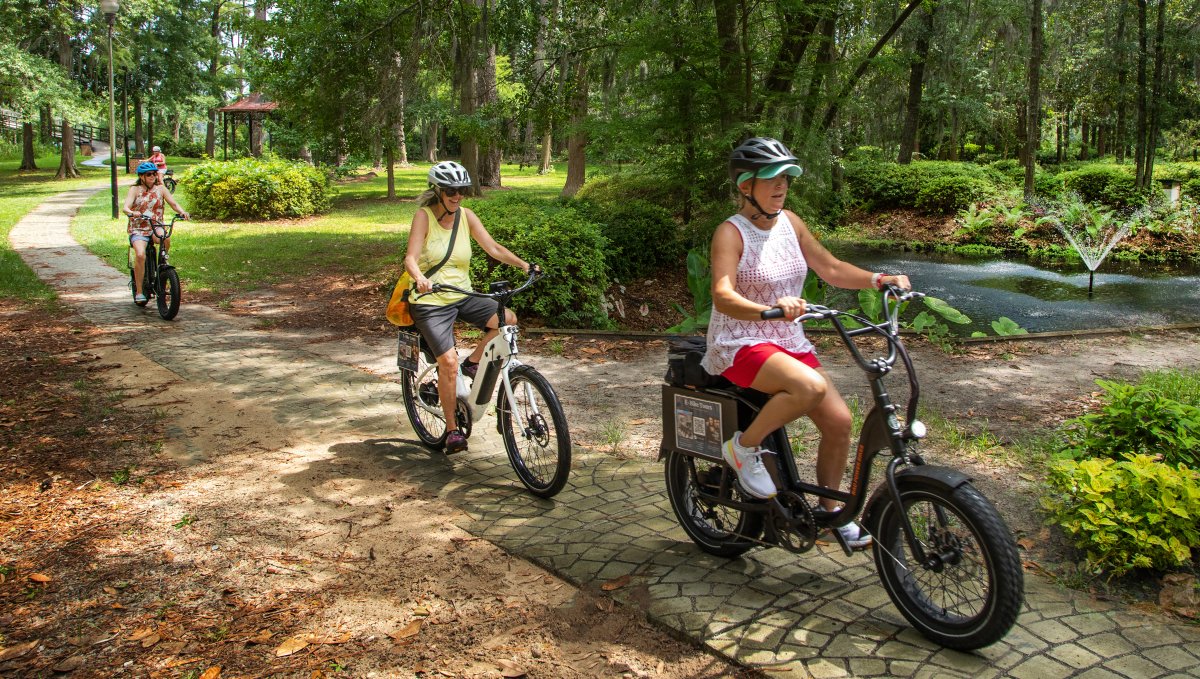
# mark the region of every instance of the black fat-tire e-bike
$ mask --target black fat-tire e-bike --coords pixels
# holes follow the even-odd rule
[[[134,274],[135,259],[132,245],[129,250],[130,286],[138,306],[146,306],[151,298],[155,299],[159,315],[163,320],[171,320],[177,315],[181,300],[181,286],[178,274],[174,266],[170,265],[165,252],[152,239],[146,243],[145,269],[142,282],[142,294],[146,297],[146,301],[137,301]],[[140,218],[150,223],[152,231],[161,243],[172,235],[174,222],[179,218],[176,214],[168,224],[155,221],[147,217]]]
[[[875,323],[861,316],[811,304],[797,321],[828,319],[869,381],[875,405],[863,419],[848,492],[835,491],[801,480],[784,427],[765,439],[763,447],[776,453],[762,457],[779,490],[774,499],[754,499],[739,489],[734,472],[721,457],[721,443],[748,426],[770,397],[703,372],[698,363],[702,350],[694,344],[672,358],[663,390],[664,437],[660,455],[665,459],[666,490],[680,525],[702,550],[719,556],[736,557],[756,546],[777,546],[799,554],[813,548],[819,531],[847,525],[862,515],[861,526],[873,536],[873,559],[886,592],[905,618],[928,638],[950,649],[969,650],[990,645],[1005,636],[1015,622],[1023,601],[1023,570],[1012,535],[993,505],[972,484],[970,478],[955,469],[925,464],[915,448],[927,429],[916,417],[919,387],[911,361],[898,332],[898,315],[903,302],[923,295],[888,287],[884,291],[885,322]],[[899,357],[905,369],[911,389],[903,423],[883,381]],[[887,356],[865,358],[855,338],[865,335],[883,337],[887,347]],[[867,500],[872,463],[879,454],[890,455],[883,482]],[[815,498],[831,498],[844,504],[837,510],[824,511]],[[853,552],[836,529],[830,532],[849,556]],[[781,309],[764,311],[764,318],[781,318]],[[841,317],[853,318],[857,327],[847,328]]]

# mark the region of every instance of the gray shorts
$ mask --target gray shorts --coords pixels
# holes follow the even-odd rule
[[[487,328],[487,324],[496,314],[496,301],[474,297],[467,297],[450,305],[440,306],[424,304],[410,304],[410,311],[415,325],[435,358],[454,348],[455,344],[453,329],[454,321],[461,320],[471,324],[482,330]]]

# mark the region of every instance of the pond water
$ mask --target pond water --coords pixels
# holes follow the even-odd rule
[[[990,322],[1005,315],[1031,332],[1159,325],[1200,322],[1200,269],[1104,261],[1096,273],[1092,296],[1088,294],[1088,271],[1082,262],[1032,264],[1021,260],[968,258],[934,253],[899,253],[836,246],[836,255],[868,270],[907,273],[916,289],[944,300],[971,318],[974,324],[962,330],[985,329],[991,335]]]

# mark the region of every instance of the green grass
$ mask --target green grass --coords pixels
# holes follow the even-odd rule
[[[1164,369],[1143,374],[1139,382],[1150,388],[1157,390],[1164,396],[1173,400],[1200,408],[1200,370]]]
[[[377,279],[381,287],[398,277],[402,255],[399,246],[417,208],[412,200],[426,188],[427,165],[396,171],[397,200],[386,200],[386,174],[370,179],[339,184],[332,212],[308,219],[265,222],[179,222],[172,243],[172,263],[179,267],[187,289],[225,294],[247,292],[275,284],[306,279],[319,273],[358,274]],[[127,245],[125,220],[111,221],[106,195],[96,195],[86,203],[72,226],[73,236],[117,269],[126,269]],[[534,168],[519,172],[514,164],[501,168],[505,189],[468,201],[468,206],[509,190],[548,199],[557,196],[565,179],[565,170],[539,177]],[[179,200],[186,210],[186,191],[181,182]]]
[[[38,171],[18,172],[21,159],[9,157],[0,158],[0,297],[19,299],[27,302],[48,303],[56,299],[53,290],[39,280],[12,249],[7,236],[17,221],[44,200],[60,192],[78,188],[102,179],[109,175],[106,169],[80,167],[82,175],[81,179],[65,180],[53,180],[59,161],[58,156],[45,156],[37,158]]]

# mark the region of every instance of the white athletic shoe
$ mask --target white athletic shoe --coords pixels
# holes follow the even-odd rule
[[[758,499],[768,499],[777,495],[777,489],[760,457],[771,452],[760,447],[752,448],[747,448],[740,445],[741,432],[736,432],[732,438],[724,443],[722,447],[722,453],[724,460],[733,467],[738,478],[739,484],[746,493]]]
[[[853,550],[865,549],[871,545],[873,541],[872,537],[868,534],[864,534],[856,522],[852,522],[837,529],[849,547]]]
[[[142,294],[138,294],[134,296],[134,301],[139,303],[148,301],[148,298]]]

